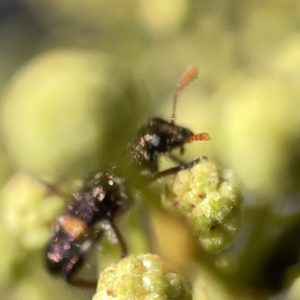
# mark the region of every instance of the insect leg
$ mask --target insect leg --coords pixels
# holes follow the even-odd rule
[[[86,281],[78,279],[74,279],[70,278],[72,279],[68,280],[68,283],[76,287],[81,288],[85,288],[96,289],[97,287],[97,282],[94,282]]]
[[[102,232],[101,230],[97,235],[95,235],[94,240],[89,240],[82,244],[81,247],[80,252],[74,254],[66,265],[63,271],[66,280],[69,284],[79,288],[85,288],[96,289],[97,285],[97,281],[90,281],[82,279],[76,278],[74,278],[78,271],[82,266],[84,263],[84,256],[88,254],[92,248],[94,244],[95,240],[97,239],[101,236]]]
[[[97,286],[97,282],[92,281],[88,281],[80,279],[75,279],[74,277],[78,270],[82,265],[83,261],[83,254],[79,255],[77,255],[72,257],[65,269],[64,268],[63,273],[68,284],[72,285],[79,288],[88,288],[95,289]]]
[[[127,256],[128,254],[127,246],[123,236],[121,232],[117,226],[114,221],[114,219],[110,219],[109,221],[112,228],[116,236],[120,247],[121,253],[121,258],[123,258]]]
[[[175,174],[182,170],[191,168],[192,167],[199,162],[204,159],[207,159],[207,157],[203,156],[202,157],[198,157],[198,158],[188,163],[182,164],[178,166],[161,171],[153,175],[151,178],[152,181],[165,177],[171,175]]]

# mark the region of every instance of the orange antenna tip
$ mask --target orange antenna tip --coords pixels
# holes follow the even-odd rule
[[[211,138],[208,133],[205,132],[203,133],[196,134],[186,138],[183,140],[184,142],[199,141],[207,141],[211,140]]]
[[[176,114],[177,102],[179,97],[181,93],[184,89],[191,81],[195,80],[198,76],[198,69],[194,66],[190,66],[187,71],[184,73],[179,82],[176,89],[173,102],[173,109],[171,119],[171,123],[175,123]]]
[[[183,75],[178,84],[177,91],[177,93],[181,93],[184,88],[192,81],[196,79],[198,76],[198,69],[194,66],[192,66],[188,68],[188,69]]]

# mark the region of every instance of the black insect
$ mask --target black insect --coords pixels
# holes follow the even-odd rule
[[[97,283],[75,278],[76,273],[84,262],[86,255],[103,233],[96,224],[105,221],[109,222],[116,236],[121,249],[121,257],[125,257],[127,253],[127,246],[115,222],[115,217],[129,206],[131,198],[126,187],[127,183],[125,176],[116,175],[116,166],[105,173],[99,173],[90,181],[85,184],[81,190],[74,194],[65,213],[56,220],[53,226],[53,234],[47,247],[46,258],[48,270],[53,274],[62,274],[67,282],[78,287],[86,287],[95,288]],[[210,140],[208,133],[193,134],[189,129],[175,124],[175,118],[177,101],[183,89],[198,76],[196,67],[191,67],[183,76],[177,86],[174,98],[173,113],[170,122],[159,118],[150,118],[145,126],[141,128],[127,147],[129,166],[136,170],[138,176],[144,184],[165,176],[176,173],[182,169],[189,168],[199,161],[201,157],[196,159],[189,163],[182,163],[176,158],[171,155],[172,150],[179,147],[182,153],[184,144],[195,140]],[[167,155],[180,165],[163,171],[158,171],[159,157],[162,155]]]
[[[91,181],[85,184],[81,190],[74,194],[64,214],[57,218],[53,226],[53,232],[46,251],[46,259],[48,270],[53,274],[62,274],[68,283],[80,287],[86,287],[95,288],[97,283],[73,278],[74,275],[84,262],[85,256],[104,231],[97,227],[98,223],[105,220],[109,222],[116,236],[121,249],[121,256],[125,257],[127,253],[126,245],[120,232],[114,221],[116,216],[127,208],[129,204],[129,197],[124,180],[115,176],[111,173],[104,174],[98,173]]]
[[[174,95],[172,116],[170,121],[168,121],[158,117],[149,118],[147,124],[140,129],[128,146],[128,157],[131,165],[135,167],[141,177],[147,180],[153,180],[176,173],[183,169],[191,167],[199,161],[201,157],[187,164],[183,163],[178,159],[170,154],[176,148],[181,148],[181,153],[183,153],[184,149],[183,147],[185,143],[193,141],[205,141],[210,140],[208,133],[203,133],[195,134],[187,128],[175,124],[177,102],[180,95],[184,88],[193,80],[197,78],[198,72],[197,68],[191,66],[184,74],[178,84]],[[173,168],[158,172],[159,158],[162,155],[167,155],[177,163],[179,163],[179,166]]]

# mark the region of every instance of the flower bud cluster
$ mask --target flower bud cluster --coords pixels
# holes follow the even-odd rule
[[[121,260],[117,265],[113,265],[105,269],[100,276],[98,283],[98,288],[93,300],[112,299],[126,300],[130,299],[141,300],[170,300],[188,300],[192,299],[191,295],[187,288],[186,284],[180,275],[171,271],[166,263],[161,258],[156,255],[150,254],[144,254],[140,255],[131,255]]]
[[[231,169],[220,169],[217,164],[209,160],[205,159],[191,168],[179,172],[176,176],[173,182],[169,182],[166,188],[166,191],[162,198],[162,203],[167,210],[177,214],[185,218],[193,231],[197,235],[204,250],[211,253],[217,253],[228,247],[234,240],[238,234],[241,227],[242,219],[242,215],[241,206],[243,201],[242,192],[242,183]]]

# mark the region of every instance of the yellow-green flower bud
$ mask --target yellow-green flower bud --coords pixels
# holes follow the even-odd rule
[[[174,181],[168,183],[165,194],[161,200],[165,208],[184,217],[194,232],[199,238],[201,244],[206,251],[213,253],[219,252],[229,246],[236,237],[241,227],[242,217],[241,206],[243,199],[241,192],[242,183],[231,169],[221,170],[214,162],[207,160],[203,160],[190,169],[184,170],[177,174]]]
[[[187,288],[186,283],[180,275],[171,271],[169,267],[159,256],[152,254],[144,254],[140,255],[131,255],[121,260],[117,265],[113,265],[105,269],[99,278],[97,291],[92,300],[112,299],[127,300],[127,299],[144,300],[156,299],[163,300],[173,299],[176,300],[181,300],[192,299],[191,295]]]

